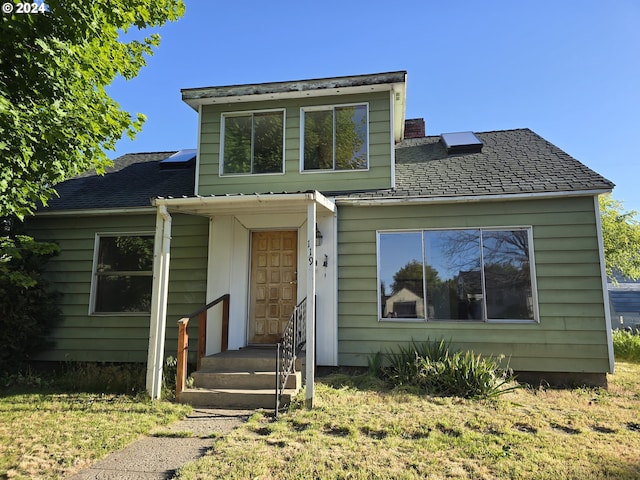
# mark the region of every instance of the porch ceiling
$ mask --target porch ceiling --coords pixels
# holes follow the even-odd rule
[[[274,193],[242,195],[200,196],[180,198],[165,198],[159,197],[152,200],[154,206],[164,205],[169,211],[202,216],[250,214],[287,213],[307,213],[308,204],[314,202],[318,207],[318,215],[326,215],[334,213],[336,208],[335,204],[319,192],[314,191],[302,193]]]

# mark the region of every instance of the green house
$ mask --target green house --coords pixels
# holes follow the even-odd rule
[[[426,135],[423,119],[405,120],[406,71],[379,74],[182,90],[182,98],[198,115],[198,149],[124,155],[102,176],[89,172],[58,185],[59,197],[38,213],[28,228],[38,239],[58,241],[62,252],[51,264],[49,275],[63,294],[64,321],[55,332],[56,347],[42,354],[41,360],[73,361],[148,362],[148,391],[157,393],[163,356],[176,354],[177,320],[220,296],[230,295],[228,326],[220,304],[207,313],[205,355],[277,343],[296,306],[305,305],[307,372],[317,366],[366,366],[370,355],[415,340],[448,338],[456,348],[508,358],[510,367],[524,375],[602,384],[614,369],[597,197],[613,189],[612,183],[528,129]]]

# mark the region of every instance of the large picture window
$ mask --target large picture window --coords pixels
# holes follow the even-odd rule
[[[152,286],[153,252],[154,237],[150,235],[98,235],[96,243],[96,251],[94,263],[93,288],[93,313],[145,313],[150,312]]]
[[[432,230],[397,232],[380,232],[378,236],[378,265],[380,308],[380,318],[397,318],[434,320],[507,321],[536,320],[530,244],[530,228],[482,229]]]
[[[223,115],[222,174],[253,174],[282,173],[284,162],[284,111],[261,112]]]
[[[367,105],[353,105],[349,106],[321,107],[306,108],[302,110],[303,126],[303,170],[307,171],[320,170],[355,170],[368,168],[368,110]]]

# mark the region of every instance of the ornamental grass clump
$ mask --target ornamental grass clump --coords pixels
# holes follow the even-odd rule
[[[386,354],[386,364],[378,359],[370,364],[378,364],[377,374],[396,387],[414,388],[423,393],[446,396],[457,396],[465,398],[493,398],[520,387],[515,383],[511,370],[501,368],[499,360],[492,357],[483,357],[472,352],[452,352],[448,341],[441,340],[432,342],[428,341],[419,343],[413,342],[407,346],[402,346],[395,352],[391,351]]]

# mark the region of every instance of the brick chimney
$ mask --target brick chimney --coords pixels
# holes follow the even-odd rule
[[[414,138],[420,138],[425,137],[425,122],[423,118],[419,118],[415,119],[406,119],[405,124],[404,139]]]

